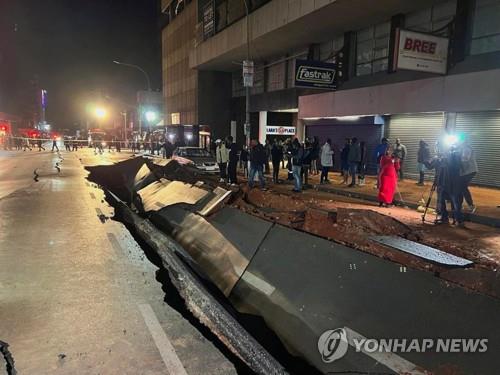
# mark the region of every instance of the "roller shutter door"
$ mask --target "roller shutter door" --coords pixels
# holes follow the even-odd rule
[[[325,143],[328,138],[332,140],[332,145],[335,151],[335,159],[334,170],[340,170],[340,152],[347,138],[357,137],[359,141],[365,141],[366,143],[368,156],[367,174],[376,173],[376,165],[372,157],[375,148],[382,137],[382,125],[376,125],[352,124],[344,125],[333,124],[331,125],[310,125],[306,126],[306,137],[311,138],[314,136],[318,137],[321,145]]]
[[[456,122],[456,131],[464,134],[469,140],[474,150],[479,170],[473,182],[474,183],[487,186],[500,187],[500,111],[494,111],[490,112],[457,113]]]
[[[392,146],[398,137],[401,141],[401,143],[405,145],[407,149],[407,154],[404,167],[405,176],[415,178],[418,176],[417,161],[417,157],[420,139],[426,141],[430,148],[432,157],[434,155],[435,143],[444,133],[444,114],[441,112],[437,113],[423,113],[399,115],[392,115],[386,129],[386,135],[390,140]]]

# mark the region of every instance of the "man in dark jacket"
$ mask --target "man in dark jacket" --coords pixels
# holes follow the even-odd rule
[[[290,150],[292,167],[294,182],[294,187],[293,192],[302,192],[302,185],[301,172],[304,155],[304,149],[296,137],[292,143],[291,152]]]
[[[267,162],[267,156],[264,148],[257,140],[252,140],[251,145],[251,149],[249,157],[250,161],[250,170],[248,182],[250,189],[253,188],[254,179],[256,174],[257,174],[261,185],[261,189],[265,190],[265,181],[263,173],[264,164]]]
[[[454,221],[460,227],[464,227],[464,220],[462,212],[463,192],[460,183],[460,153],[453,148],[445,154],[438,154],[433,160],[425,163],[427,168],[436,170],[435,182],[438,196],[437,203],[437,211],[439,216],[435,223],[439,224],[445,224],[449,223],[449,215],[446,202],[450,200]]]
[[[273,168],[273,182],[277,184],[279,180],[279,176],[280,164],[283,158],[283,150],[281,146],[279,145],[277,140],[275,140],[271,149],[271,156]]]
[[[426,169],[425,163],[429,162],[430,158],[431,159],[429,146],[428,145],[424,140],[420,140],[419,145],[419,147],[417,155],[417,166],[419,173],[419,180],[417,184],[417,185],[422,186],[424,186],[425,173]]]
[[[361,161],[361,149],[359,144],[357,138],[353,138],[350,146],[348,155],[349,173],[351,176],[351,183],[348,187],[354,187],[356,184],[356,176],[359,165]]]
[[[229,148],[228,163],[228,175],[229,183],[233,186],[237,186],[237,175],[238,153],[238,149],[237,145],[233,140],[233,136],[228,136],[226,142]]]

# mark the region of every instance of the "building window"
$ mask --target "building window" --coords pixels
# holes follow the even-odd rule
[[[453,19],[456,13],[457,4],[457,0],[451,0],[426,9],[410,13],[405,16],[405,28],[415,31],[428,32],[435,32],[443,29],[443,36],[447,33],[446,27]]]
[[[476,0],[476,4],[474,13],[473,30],[470,53],[474,55],[498,51],[500,51],[500,0]]]
[[[388,66],[388,60],[390,33],[390,22],[384,22],[384,23],[361,30],[356,33],[356,73],[358,76],[372,74],[382,71],[386,71]]]

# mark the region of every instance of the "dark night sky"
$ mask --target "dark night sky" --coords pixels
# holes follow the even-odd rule
[[[46,119],[61,129],[71,127],[74,121],[83,120],[85,104],[92,92],[102,90],[109,95],[134,103],[136,90],[145,89],[144,77],[138,71],[113,64],[113,59],[140,65],[150,74],[152,89],[161,89],[161,55],[160,34],[157,24],[157,0],[0,0],[0,111],[20,111],[26,101],[24,92],[30,80],[37,75],[40,87],[48,90],[49,106]]]

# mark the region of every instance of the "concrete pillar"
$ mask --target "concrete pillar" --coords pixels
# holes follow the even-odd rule
[[[304,120],[300,119],[298,119],[296,125],[296,136],[300,142],[304,142],[305,138],[305,124]]]
[[[260,111],[259,114],[259,142],[263,144],[265,143],[266,136],[267,118],[267,111]]]
[[[237,122],[233,120],[231,122],[231,129],[230,133],[232,137],[234,142],[237,142]]]

